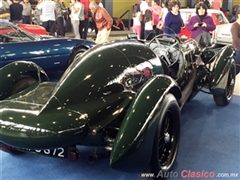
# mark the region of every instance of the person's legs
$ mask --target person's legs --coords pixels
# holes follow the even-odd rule
[[[102,29],[104,30],[98,31],[97,37],[95,42],[97,43],[95,44],[101,44],[108,41],[108,38],[110,34],[111,30],[112,29],[108,30],[106,28]]]
[[[110,36],[111,29],[107,30],[105,27],[104,30],[105,28],[105,32],[103,36],[103,42],[108,42],[109,34]]]
[[[148,35],[153,31],[151,30],[145,30],[144,33],[144,37],[145,35],[144,39],[147,39]]]
[[[140,38],[143,39],[145,38],[145,25],[144,18],[145,20],[145,15],[142,15],[141,28],[141,34]]]
[[[103,42],[102,38],[103,30],[99,31],[98,30],[97,36],[95,42],[97,44],[101,44]]]
[[[44,21],[43,23],[42,21],[42,25],[46,30],[49,34],[49,30],[48,21]]]
[[[28,16],[23,16],[22,19],[23,19],[23,23],[26,24],[31,24],[30,17]]]
[[[86,39],[87,38],[88,28],[89,24],[88,26],[89,22],[89,18],[85,18],[82,22],[81,20],[80,23],[79,28],[80,28],[82,29],[79,29],[79,30],[80,34],[80,36],[82,39]]]
[[[79,30],[80,38],[83,38],[83,31],[84,25],[83,27],[84,23],[84,19],[83,21],[79,21]]]
[[[49,31],[51,35],[55,35],[57,28],[56,22],[51,20],[49,22],[48,20]]]
[[[64,25],[63,17],[58,17],[57,22],[57,34],[61,36],[65,36],[65,32]]]
[[[141,26],[136,26],[136,30],[139,38],[140,40],[141,34]]]
[[[164,34],[162,33],[164,32],[160,29],[156,27],[155,31],[156,35]]]
[[[83,26],[84,30],[83,28],[83,37],[81,38],[86,39],[87,39],[87,35],[89,26],[89,18],[85,18]]]
[[[71,20],[71,24],[72,24],[73,31],[75,38],[80,38],[79,29],[79,20]]]

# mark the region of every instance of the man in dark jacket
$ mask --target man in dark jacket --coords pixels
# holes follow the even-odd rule
[[[112,18],[109,14],[106,9],[99,6],[94,2],[91,2],[89,6],[90,9],[93,14],[93,20],[95,21],[98,31],[97,37],[95,42],[98,44],[100,44],[108,41],[108,38],[111,31],[111,29],[113,22]]]
[[[10,21],[14,23],[22,23],[22,15],[23,7],[19,2],[18,0],[13,0],[13,2],[10,6],[9,8],[10,12]]]

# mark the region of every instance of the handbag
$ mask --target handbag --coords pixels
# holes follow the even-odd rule
[[[201,31],[199,35],[197,36],[195,40],[198,42],[200,48],[205,48],[203,47],[211,46],[211,37],[210,33],[207,32],[202,29],[202,28],[201,26]]]
[[[201,24],[200,28],[201,30],[200,34],[197,36],[195,40],[198,42],[200,48],[205,48],[203,47],[211,46],[211,36],[209,32],[204,31],[202,27],[202,23],[203,23],[199,17],[199,24]]]

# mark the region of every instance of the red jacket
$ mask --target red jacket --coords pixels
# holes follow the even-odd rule
[[[86,12],[84,16],[85,18],[89,18],[88,15],[89,10],[90,11],[89,7],[90,1],[88,0],[80,0],[80,1],[84,6],[85,13],[86,11],[87,13]]]
[[[112,26],[113,22],[112,18],[105,8],[103,8],[99,6],[98,6],[95,12],[94,11],[94,16],[93,18],[96,24],[98,30],[100,30],[100,31],[105,28],[108,30],[110,30]]]

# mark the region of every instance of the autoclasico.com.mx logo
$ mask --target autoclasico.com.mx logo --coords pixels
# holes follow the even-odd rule
[[[148,178],[146,177],[157,178],[175,178],[180,177],[184,179],[204,178],[205,179],[222,178],[240,178],[238,175],[238,173],[216,173],[212,171],[204,171],[206,170],[198,171],[186,170],[182,170],[180,173],[175,171],[166,172],[162,171],[158,171],[160,172],[156,175],[153,173],[141,173],[141,177],[144,178],[142,177]]]

